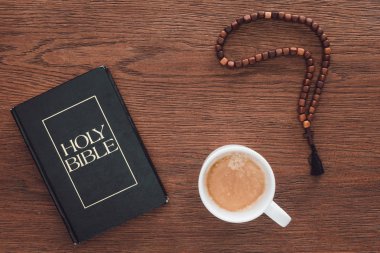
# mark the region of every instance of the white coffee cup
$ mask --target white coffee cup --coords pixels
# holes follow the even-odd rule
[[[200,197],[205,206],[213,215],[222,220],[234,223],[239,223],[251,221],[262,215],[264,213],[281,226],[285,227],[291,222],[291,217],[280,207],[273,201],[275,190],[275,178],[271,167],[269,164],[260,154],[249,148],[241,145],[225,145],[215,150],[208,156],[204,162],[200,172],[198,184]],[[237,153],[243,153],[247,155],[261,168],[265,175],[265,189],[263,195],[254,203],[250,206],[240,211],[229,211],[218,206],[213,200],[208,193],[206,185],[206,179],[207,173],[211,166],[218,160],[231,153]]]

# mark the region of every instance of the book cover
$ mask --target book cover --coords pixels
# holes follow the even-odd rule
[[[61,215],[74,243],[79,243],[107,229],[161,205],[167,202],[167,197],[151,161],[128,111],[120,95],[109,71],[106,67],[99,67],[75,78],[27,101],[20,104],[11,109],[12,114],[32,155],[58,210]]]

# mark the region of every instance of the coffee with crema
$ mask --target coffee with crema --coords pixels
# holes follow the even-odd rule
[[[265,175],[261,168],[245,154],[241,153],[232,153],[219,159],[210,167],[206,176],[206,184],[207,190],[210,196],[220,207],[229,211],[238,211],[249,207],[257,201],[265,191]]]

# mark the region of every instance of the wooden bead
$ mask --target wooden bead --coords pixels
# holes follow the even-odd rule
[[[237,60],[236,62],[235,60],[235,67],[239,68],[243,66],[243,64],[241,60]]]
[[[310,122],[314,117],[314,115],[312,114],[308,114],[307,117],[307,118]]]
[[[279,13],[277,12],[272,12],[272,19],[278,19]]]
[[[217,54],[217,58],[220,59],[224,58],[224,52],[222,51],[218,51]]]
[[[314,62],[312,58],[310,58],[306,60],[306,65],[309,66],[314,65]]]
[[[304,99],[299,99],[299,101],[298,105],[301,106],[305,106],[306,100]]]
[[[323,69],[324,68],[328,68],[330,64],[330,61],[323,61],[322,64]]]
[[[301,107],[303,106],[299,107],[298,108],[298,112],[301,114],[306,112],[306,111],[305,107]]]
[[[331,55],[323,55],[323,60],[325,60],[330,61],[331,57]]]
[[[297,48],[295,47],[291,47],[290,50],[290,55],[296,55],[297,53]]]
[[[300,114],[299,117],[299,121],[302,122],[306,120],[306,115],[304,114]]]
[[[219,36],[223,38],[225,38],[227,36],[227,32],[223,30],[221,31]]]
[[[319,76],[318,80],[323,81],[325,81],[326,77],[326,76],[322,74],[322,75]]]
[[[260,62],[261,61],[263,57],[262,58],[262,54],[256,54],[255,57],[256,62]]]
[[[283,49],[279,48],[275,50],[276,56],[281,56],[283,53]]]
[[[314,113],[315,111],[315,107],[311,106],[310,108],[309,106],[309,113]]]
[[[286,21],[291,21],[291,19],[292,15],[288,13],[286,13],[284,19]]]
[[[313,100],[311,104],[313,107],[316,107],[318,103],[318,101],[314,100]]]
[[[291,18],[292,22],[298,22],[299,16],[300,15],[292,15]]]
[[[302,99],[306,99],[308,94],[304,92],[301,92],[300,95],[301,100]]]
[[[322,42],[326,40],[327,40],[327,36],[324,32],[321,36],[320,34],[320,39]]]
[[[299,16],[298,22],[302,24],[304,24],[306,20],[306,17],[301,15],[302,16]]]
[[[317,87],[322,89],[324,85],[324,82],[322,81],[318,81],[317,83]]]
[[[254,63],[255,65],[256,61],[255,57],[250,57],[249,60],[249,64],[253,65]]]
[[[227,64],[228,60],[225,56],[224,59],[223,57],[220,61],[220,64],[224,66]]]
[[[244,22],[247,23],[251,22],[252,20],[251,15],[244,15],[243,19],[244,17]]]
[[[270,12],[265,12],[265,19],[271,19],[272,13]]]
[[[217,42],[217,44],[222,45],[224,44],[224,38],[220,37],[218,37]]]
[[[320,27],[319,27],[316,33],[317,33],[318,36],[321,36],[323,33],[324,32],[322,28]]]
[[[239,17],[241,18],[236,19],[237,23],[240,25],[244,23],[244,17]]]
[[[321,88],[316,88],[315,91],[316,94],[321,94],[321,90],[322,92]]]
[[[315,71],[315,67],[313,64],[312,66],[308,66],[307,68],[307,72],[314,72]]]
[[[311,124],[310,125],[310,121],[306,120],[307,121],[303,121],[303,127],[305,128],[309,128]]]
[[[235,64],[234,61],[228,61],[227,66],[231,68],[233,68]]]
[[[326,68],[322,68],[321,71],[322,74],[327,75],[328,73],[328,69]]]
[[[251,15],[251,20],[253,21],[257,20],[257,12],[252,14]]]
[[[304,56],[305,59],[309,59],[311,56],[311,52],[309,51],[305,51]]]
[[[264,18],[265,14],[265,12],[263,11],[258,11],[258,18]]]
[[[313,77],[313,73],[307,72],[306,71],[305,78],[310,79],[314,78]]]
[[[249,64],[249,59],[244,59],[242,60],[243,66],[248,66]]]
[[[262,52],[262,60],[267,60],[269,57],[268,52],[264,52],[263,54]]]
[[[331,54],[331,48],[329,47],[324,49],[324,53],[328,55]]]
[[[323,47],[327,48],[328,46],[329,48],[330,44],[329,40],[326,40],[322,42]]]
[[[281,49],[283,50],[283,55],[289,55],[290,53],[290,48],[285,48]]]
[[[231,24],[232,30],[237,30],[239,26],[238,22],[237,21],[233,21]]]
[[[215,46],[216,51],[221,51],[223,48],[221,45],[217,44]]]
[[[318,94],[314,94],[313,97],[314,100],[319,101],[320,97],[320,95]]]
[[[273,58],[277,55],[276,54],[275,50],[269,50],[268,53],[269,58]]]
[[[230,25],[226,27],[225,27],[224,31],[226,31],[226,33],[230,33],[232,31],[232,27]]]
[[[297,51],[297,55],[302,56],[304,55],[305,51],[303,48],[298,48]]]
[[[308,93],[310,88],[310,86],[306,86],[308,85],[302,87],[302,91]]]
[[[285,13],[283,12],[279,12],[278,19],[282,20],[283,18],[284,20]]]
[[[306,18],[306,23],[305,21],[306,25],[311,26],[313,21],[311,18]]]
[[[310,85],[311,80],[309,79],[304,79],[303,84],[305,86]]]
[[[312,22],[311,29],[316,32],[318,30],[319,26],[319,24],[315,22]]]

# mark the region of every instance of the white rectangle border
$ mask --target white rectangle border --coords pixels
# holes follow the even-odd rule
[[[75,104],[50,116],[42,120],[42,122],[55,149],[69,178],[82,205],[84,209],[86,209],[99,203],[118,194],[135,186],[139,184],[138,183],[121,148],[108,121],[100,104],[96,96],[97,95],[94,95]],[[91,204],[86,206],[83,202],[83,201],[65,165],[64,164],[63,160],[55,144],[45,123],[45,121],[57,115],[89,100],[91,99],[95,99],[104,118],[121,153],[135,182],[136,183],[126,188],[121,190]]]

